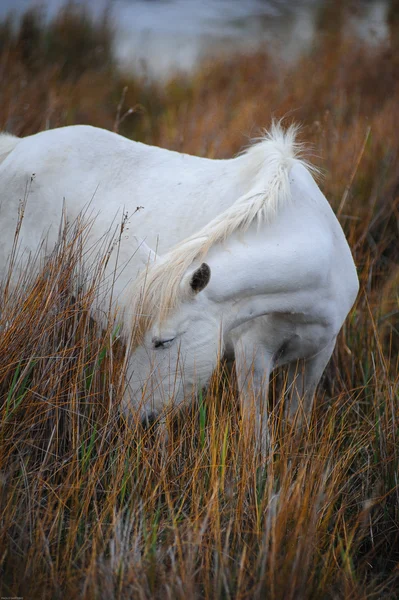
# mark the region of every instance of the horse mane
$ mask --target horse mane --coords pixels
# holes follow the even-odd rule
[[[248,191],[242,195],[228,208],[197,232],[177,244],[158,261],[148,265],[135,281],[132,289],[133,329],[141,337],[155,320],[161,323],[182,300],[182,294],[180,286],[184,274],[195,261],[202,260],[213,246],[224,241],[236,231],[246,231],[255,221],[259,224],[270,223],[276,216],[280,207],[291,199],[289,176],[289,171],[294,162],[301,162],[307,169],[316,170],[302,157],[303,145],[296,140],[298,126],[293,124],[284,130],[279,122],[273,122],[269,131],[264,131],[262,137],[255,140],[254,144],[241,153],[241,177],[243,182],[248,182]]]
[[[8,155],[15,147],[20,140],[21,139],[7,132],[0,132],[0,163],[2,163]]]

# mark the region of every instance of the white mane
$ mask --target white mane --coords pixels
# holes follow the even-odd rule
[[[6,132],[0,132],[0,164],[15,147],[19,141],[19,138],[13,135]]]
[[[225,240],[236,231],[246,231],[255,220],[259,224],[271,222],[278,212],[280,206],[290,200],[289,171],[295,160],[301,162],[306,168],[314,168],[299,156],[303,148],[296,140],[298,126],[292,125],[284,131],[279,122],[273,122],[271,129],[267,132],[253,145],[242,153],[241,178],[248,186],[248,191],[237,199],[231,206],[211,221],[198,232],[179,243],[163,256],[161,261],[150,264],[134,283],[133,294],[133,313],[135,317],[134,325],[139,328],[139,335],[144,333],[155,318],[162,322],[167,316],[169,311],[177,306],[182,299],[180,285],[183,275],[195,260],[203,259],[212,246]]]

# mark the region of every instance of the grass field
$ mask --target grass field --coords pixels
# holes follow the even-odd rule
[[[310,144],[309,156],[325,173],[319,184],[338,215],[352,249],[361,284],[358,299],[341,332],[336,349],[320,385],[310,428],[299,439],[282,419],[279,398],[285,373],[275,375],[271,387],[273,452],[263,464],[241,425],[234,379],[219,368],[205,397],[170,424],[170,444],[164,452],[150,433],[128,425],[117,415],[123,384],[124,349],[110,314],[108,331],[102,331],[91,321],[89,308],[95,298],[102,267],[89,275],[93,284],[72,300],[69,290],[81,270],[79,232],[73,229],[61,240],[44,275],[34,278],[28,273],[15,292],[2,285],[0,325],[0,591],[1,597],[110,599],[145,598],[320,599],[398,598],[399,582],[399,241],[399,17],[393,1],[389,15],[390,39],[374,47],[341,32],[346,10],[344,2],[320,12],[320,32],[312,51],[290,67],[264,52],[203,65],[191,78],[176,78],[161,86],[119,72],[112,55],[113,34],[106,17],[98,26],[72,7],[46,27],[35,13],[27,13],[18,29],[8,21],[0,24],[0,127],[22,136],[61,125],[87,123],[114,130],[134,139],[198,155],[221,158],[232,156],[276,116],[303,123],[301,138]]]

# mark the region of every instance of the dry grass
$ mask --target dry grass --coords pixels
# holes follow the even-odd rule
[[[128,425],[117,415],[123,387],[124,350],[111,314],[106,332],[91,320],[89,309],[99,292],[102,265],[85,276],[85,285],[72,297],[76,280],[83,277],[80,255],[82,228],[79,224],[65,232],[44,273],[36,279],[28,274],[17,292],[2,290],[0,326],[0,589],[1,595],[31,598],[269,598],[276,599],[321,598],[397,598],[399,551],[398,427],[399,349],[398,289],[399,147],[399,55],[394,44],[368,49],[355,40],[348,41],[334,28],[294,67],[284,67],[263,54],[205,66],[191,80],[173,80],[162,89],[144,87],[138,80],[127,82],[110,61],[65,67],[39,53],[34,70],[24,57],[19,37],[4,26],[1,35],[0,126],[22,135],[47,127],[83,121],[112,129],[123,86],[129,85],[120,113],[140,103],[145,108],[119,123],[121,132],[152,143],[207,156],[230,156],[274,116],[287,114],[304,123],[303,137],[313,143],[316,162],[326,173],[321,185],[340,218],[351,245],[361,280],[360,296],[343,329],[319,391],[310,429],[300,439],[283,423],[279,400],[284,374],[273,379],[271,424],[275,452],[262,465],[241,425],[233,381],[220,367],[205,398],[170,425],[170,444],[165,452],[151,433]]]

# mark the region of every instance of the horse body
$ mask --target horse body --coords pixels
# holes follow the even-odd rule
[[[47,131],[21,139],[3,134],[0,139],[0,179],[2,187],[1,220],[3,230],[15,229],[17,218],[16,207],[18,200],[28,197],[21,238],[25,247],[35,247],[42,235],[57,235],[64,199],[68,217],[72,221],[91,203],[90,210],[97,215],[93,236],[99,237],[110,229],[111,223],[117,223],[125,210],[132,219],[131,228],[161,253],[208,222],[231,204],[241,193],[240,173],[233,161],[204,159],[134,142],[105,130],[79,125]],[[132,236],[121,248],[130,259],[138,245]],[[8,248],[7,240],[2,239],[1,266],[5,263]],[[2,156],[2,145],[6,147],[8,154]],[[37,220],[38,213],[42,213],[45,218]],[[141,261],[137,260],[137,266],[141,266]]]
[[[234,354],[242,396],[243,418],[250,424],[255,417],[257,438],[265,449],[267,417],[265,397],[270,373],[274,367],[289,363],[289,383],[293,389],[292,411],[301,399],[308,412],[318,382],[334,348],[336,337],[358,291],[358,281],[350,250],[335,215],[304,164],[296,156],[294,130],[283,131],[276,125],[271,134],[244,154],[228,161],[203,159],[143,145],[95,128],[76,126],[42,133],[22,140],[8,137],[0,138],[0,184],[2,190],[0,252],[0,269],[4,273],[13,242],[19,198],[27,198],[21,233],[22,247],[33,253],[45,234],[49,245],[55,241],[64,204],[70,220],[76,219],[90,201],[96,216],[88,243],[100,238],[127,211],[131,221],[121,240],[115,295],[124,312],[128,331],[132,329],[140,312],[149,313],[142,340],[129,359],[126,407],[134,406],[143,416],[160,411],[171,398],[178,404],[209,380],[221,352]],[[159,250],[160,258],[143,243],[139,253],[134,232]],[[148,270],[143,274],[142,253]],[[298,373],[298,360],[302,361],[302,373]],[[109,270],[116,268],[116,262],[110,261]]]

